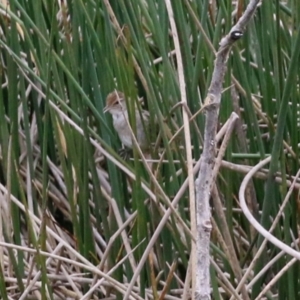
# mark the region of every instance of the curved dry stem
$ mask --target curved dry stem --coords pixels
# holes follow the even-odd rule
[[[274,229],[282,215],[283,211],[289,200],[295,187],[297,181],[300,175],[300,170],[299,170],[293,181],[285,198],[270,228],[269,232],[271,233]],[[240,290],[242,285],[244,285],[255,265],[260,256],[263,252],[266,246],[268,239],[266,238],[263,242],[252,260],[252,261],[240,282],[239,283],[237,288],[237,292],[241,291]],[[284,255],[286,251],[282,249],[283,251],[281,252],[268,263],[251,281],[247,286],[248,291],[255,283],[267,270],[273,266],[274,262]],[[264,160],[258,164],[261,167],[256,168],[256,171],[252,169],[247,175],[247,176],[243,179],[247,181],[245,187],[246,189],[247,184],[251,179],[246,178],[252,170],[252,176],[261,168],[266,164],[270,162],[271,158],[269,157]],[[295,241],[292,245],[296,245]],[[242,184],[240,190],[240,192],[242,188]],[[241,207],[244,212],[242,205],[241,206]],[[259,224],[260,228],[263,228],[260,226]],[[233,300],[233,298],[230,299]],[[240,200],[241,202],[241,197]]]
[[[248,208],[246,204],[245,197],[245,191],[247,186],[249,182],[257,171],[265,165],[269,163],[271,161],[271,157],[268,157],[259,163],[255,166],[253,168],[245,177],[240,187],[239,194],[239,198],[241,207],[244,214],[252,225],[254,227],[255,227],[258,232],[265,237],[268,241],[272,243],[286,253],[300,260],[300,252],[299,252],[282,242],[274,236],[268,231],[260,225],[260,224],[253,216]],[[280,214],[282,213],[281,209],[279,210]]]

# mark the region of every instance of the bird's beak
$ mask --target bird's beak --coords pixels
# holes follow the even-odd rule
[[[103,113],[106,113],[109,109],[108,105],[107,107],[106,105],[103,110]]]

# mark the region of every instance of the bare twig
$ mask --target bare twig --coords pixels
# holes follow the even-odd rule
[[[221,40],[219,49],[216,56],[214,69],[212,79],[204,105],[206,108],[206,118],[204,138],[203,153],[201,157],[201,167],[198,178],[196,181],[197,225],[197,276],[196,299],[206,300],[210,299],[209,264],[209,247],[211,226],[209,200],[214,182],[214,176],[213,172],[215,164],[216,141],[216,132],[218,121],[219,108],[221,100],[221,96],[224,76],[226,71],[226,65],[233,43],[242,36],[246,26],[254,14],[256,10],[259,0],[251,0],[245,12],[234,27],[233,26],[228,35]],[[247,292],[243,289],[243,299],[249,299]]]

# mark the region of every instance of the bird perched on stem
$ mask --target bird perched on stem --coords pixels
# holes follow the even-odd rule
[[[124,146],[131,149],[133,148],[133,132],[129,122],[129,114],[126,103],[125,97],[123,93],[118,91],[113,91],[107,96],[106,101],[106,105],[104,109],[104,113],[109,112],[112,116],[114,129],[116,130],[121,141]],[[137,142],[139,146],[143,152],[149,149],[149,142],[146,134],[145,129],[149,124],[149,112],[144,110],[139,110],[136,106],[135,110],[136,138]]]

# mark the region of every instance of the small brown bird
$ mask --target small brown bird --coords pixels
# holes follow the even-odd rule
[[[108,112],[112,115],[114,128],[117,132],[120,139],[123,145],[131,149],[133,148],[132,134],[133,134],[131,129],[129,126],[129,116],[127,108],[126,103],[125,97],[123,93],[118,91],[115,91],[110,93],[107,97],[106,101],[106,105],[104,109],[104,113]],[[140,147],[143,151],[149,149],[149,144],[145,130],[145,126],[149,126],[149,112],[144,110],[139,111],[137,107],[135,110],[136,130],[136,138],[138,143]]]

